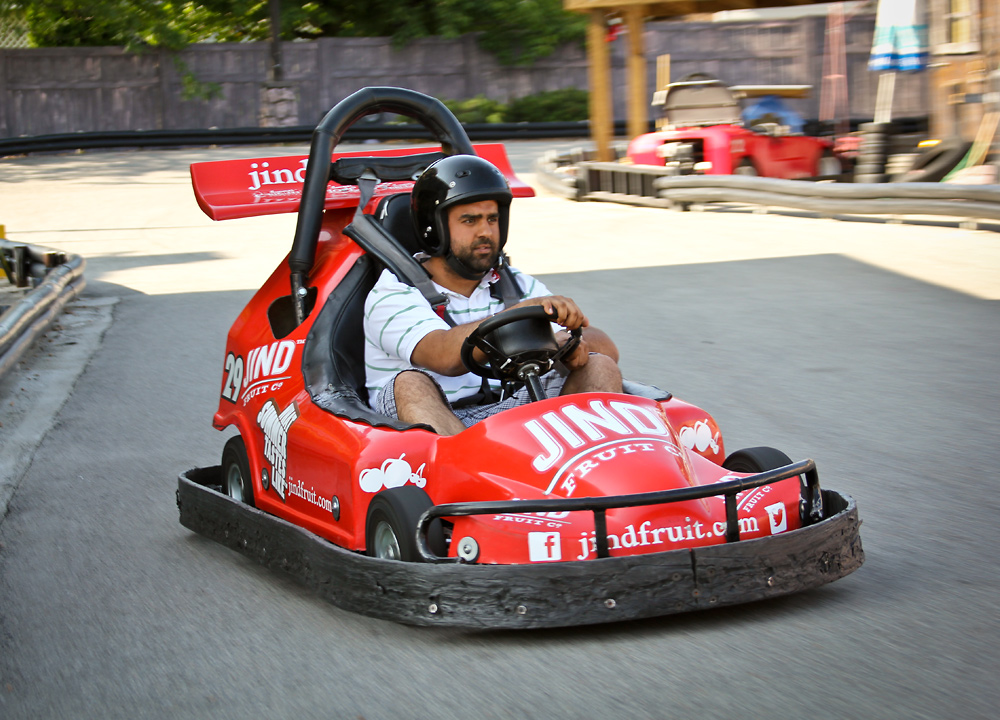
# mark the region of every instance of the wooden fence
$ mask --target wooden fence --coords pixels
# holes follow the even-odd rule
[[[193,45],[177,55],[158,50],[132,55],[119,48],[60,48],[0,50],[0,137],[81,131],[258,127],[270,55],[267,43]],[[454,39],[427,38],[396,48],[388,38],[333,38],[283,44],[285,80],[297,95],[297,124],[313,125],[341,98],[366,85],[405,86],[441,98],[461,99],[481,95],[503,101],[543,91],[567,88],[588,88],[586,54],[583,46],[569,45],[530,66],[503,66],[478,47],[474,34]],[[824,18],[809,17],[794,20],[745,23],[647,22],[644,37],[649,66],[647,91],[652,96],[657,55],[670,53],[674,80],[692,72],[708,72],[731,84],[812,84],[813,97],[792,102],[806,118],[818,118],[823,74]],[[865,69],[874,26],[874,16],[857,16],[847,25],[846,43],[850,117],[869,118],[873,115],[877,77]],[[921,74],[898,79],[894,115],[918,116],[927,115],[926,82]],[[616,118],[625,118],[624,39],[616,41],[612,49]],[[218,85],[218,98],[183,100],[183,63],[200,81]]]

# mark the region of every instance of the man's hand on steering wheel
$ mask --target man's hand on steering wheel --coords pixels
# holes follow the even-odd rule
[[[577,347],[571,352],[562,358],[563,365],[571,372],[579,369],[585,366],[588,362],[591,351],[585,338],[581,337]],[[569,333],[566,331],[560,331],[555,334],[557,343],[561,346],[569,339]]]
[[[582,311],[571,298],[557,295],[538,298],[530,299],[522,301],[513,307],[518,307],[538,305],[542,306],[549,315],[554,318],[554,322],[570,331],[579,328],[584,328],[589,325],[589,321]]]
[[[571,298],[556,295],[524,300],[513,307],[536,305],[542,306],[550,316],[556,317],[555,322],[567,330],[556,332],[556,339],[561,347],[569,338],[568,330],[589,327],[589,321],[582,311]],[[585,366],[589,359],[590,350],[585,339],[581,338],[577,347],[569,354],[562,358],[562,362],[569,371],[575,371]]]

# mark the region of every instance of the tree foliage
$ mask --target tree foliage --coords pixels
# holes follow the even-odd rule
[[[425,36],[455,37],[467,33],[477,33],[481,46],[504,63],[527,63],[544,56],[565,42],[583,40],[586,18],[562,10],[562,0],[312,0],[308,2],[281,1],[281,37],[286,40],[326,37],[392,37],[398,45]],[[34,46],[85,46],[118,45],[134,50],[146,45],[178,49],[190,43],[202,41],[237,42],[270,39],[269,0],[203,0],[197,3],[173,0],[0,0],[0,11],[19,14],[26,20]]]
[[[28,26],[30,42],[37,47],[61,46],[66,47],[120,45],[133,49],[143,45],[181,47],[186,44],[183,34],[172,20],[173,5],[152,0],[100,0],[96,3],[89,0],[31,0],[21,4],[5,3],[4,14],[19,14]]]

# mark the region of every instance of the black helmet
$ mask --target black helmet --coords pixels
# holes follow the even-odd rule
[[[439,160],[427,167],[414,184],[411,196],[411,209],[420,248],[432,256],[450,256],[450,235],[448,230],[447,211],[450,206],[488,200],[497,201],[499,216],[499,246],[502,251],[507,239],[512,192],[504,175],[491,163],[479,157],[471,155],[454,155]]]

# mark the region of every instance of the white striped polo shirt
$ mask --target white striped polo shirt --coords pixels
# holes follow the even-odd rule
[[[379,392],[398,372],[415,367],[410,360],[414,348],[430,331],[450,329],[448,324],[437,315],[418,289],[402,282],[389,270],[385,268],[366,299],[364,317],[366,382],[370,403],[373,407]],[[448,298],[447,314],[459,325],[483,319],[504,309],[502,300],[493,298],[489,286],[498,277],[491,272],[479,285],[469,298],[434,283],[435,287]],[[481,379],[473,373],[450,377],[427,371],[442,387],[449,401],[453,403],[478,392],[481,386]],[[551,295],[541,281],[511,268],[522,291],[521,300]]]

